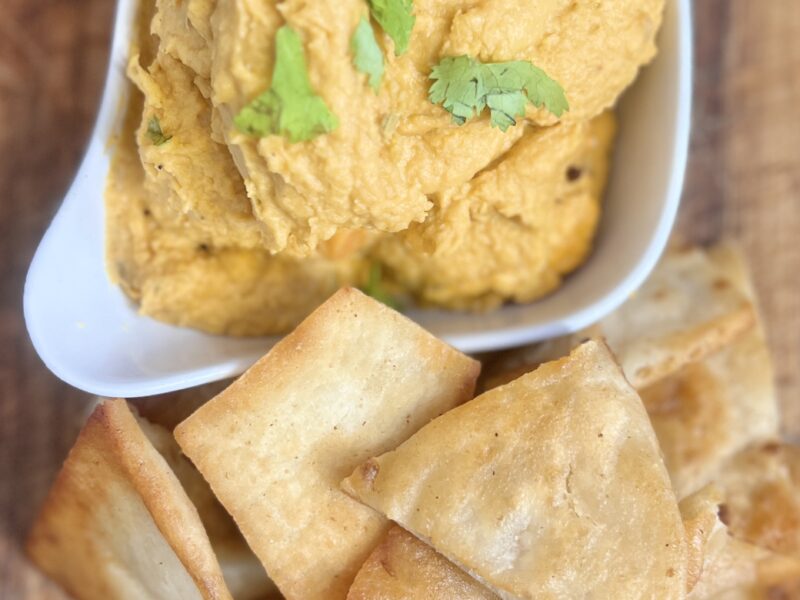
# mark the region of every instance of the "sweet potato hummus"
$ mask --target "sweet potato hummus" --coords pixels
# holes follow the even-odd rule
[[[529,302],[553,289],[588,256],[597,222],[614,128],[610,107],[653,55],[664,0],[541,0],[406,0],[414,15],[405,52],[364,0],[329,2],[251,0],[144,0],[127,71],[135,87],[115,152],[107,190],[109,268],[113,279],[139,304],[144,315],[216,333],[255,335],[284,332],[342,284],[364,285],[371,270],[379,264],[387,285],[420,301],[452,308],[485,309],[506,301]],[[530,100],[505,131],[481,107],[463,123],[430,96],[432,70],[445,58],[462,56],[483,64],[528,62],[558,83],[569,105],[562,115]],[[333,119],[334,127],[301,142],[279,132],[254,136],[237,125],[237,116],[284,76],[276,37],[289,28],[300,42],[306,84]],[[354,60],[354,31],[363,21],[370,23],[382,65],[380,85],[373,88]],[[498,97],[488,95],[491,110]]]

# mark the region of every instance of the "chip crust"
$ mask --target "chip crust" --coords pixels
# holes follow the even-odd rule
[[[644,408],[603,343],[589,340],[567,358],[547,364],[511,383],[493,390],[433,421],[395,450],[363,463],[342,485],[344,489],[405,527],[504,597],[529,598],[595,597],[600,598],[683,598],[686,584],[685,534],[676,501]]]
[[[283,594],[288,598],[327,599],[344,598],[358,570],[388,528],[388,522],[376,512],[350,498],[339,489],[338,482],[368,457],[393,449],[430,420],[471,397],[480,364],[438,340],[401,315],[357,291],[345,288],[327,301],[238,380],[177,427],[175,434],[180,446],[206,478]]]

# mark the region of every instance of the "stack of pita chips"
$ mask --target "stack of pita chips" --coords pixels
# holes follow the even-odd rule
[[[78,598],[268,598],[271,593],[263,568],[286,599],[332,600],[601,598],[636,599],[768,598],[768,594],[796,592],[800,575],[800,450],[778,441],[778,418],[768,354],[748,280],[738,253],[729,248],[674,250],[667,255],[642,289],[616,313],[588,331],[493,357],[479,385],[486,392],[473,399],[480,366],[395,312],[352,289],[337,293],[233,384],[199,408],[170,433],[138,419],[121,400],[102,403],[87,424],[54,487],[29,542],[31,557]]]
[[[250,599],[279,597],[275,588],[198,472],[181,454],[169,430],[141,419],[124,400],[108,400],[97,405],[70,453],[29,536],[27,550],[34,562],[76,598],[87,599],[195,598],[202,599]]]

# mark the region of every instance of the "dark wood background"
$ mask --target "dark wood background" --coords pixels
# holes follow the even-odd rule
[[[92,125],[104,75],[113,5],[112,0],[2,0],[0,7],[0,599],[33,598],[47,600],[64,596],[33,569],[23,556],[19,547],[36,511],[76,435],[92,399],[57,380],[39,361],[26,335],[21,310],[22,288],[27,265],[77,166]],[[695,0],[696,57],[694,125],[689,168],[678,231],[689,240],[709,243],[726,236],[741,240],[753,266],[774,356],[787,434],[800,436],[800,231],[800,3],[795,0]]]

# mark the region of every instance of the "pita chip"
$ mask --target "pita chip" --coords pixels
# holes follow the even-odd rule
[[[760,328],[753,328],[728,346],[701,361],[688,364],[676,373],[642,390],[641,395],[664,454],[664,458],[678,498],[686,497],[711,481],[725,462],[750,444],[774,438],[778,433],[779,423],[778,406],[774,387],[770,355]]]
[[[162,598],[200,599],[226,599],[231,598],[220,568],[197,512],[171,469],[143,432],[124,400],[107,400],[95,409],[80,434],[46,500],[27,542],[27,551],[34,562],[76,598],[83,600]]]
[[[383,540],[373,551],[357,575],[346,600],[498,600],[498,596],[481,585],[426,544],[398,526],[393,526],[386,534]]]
[[[755,310],[747,295],[726,276],[703,249],[697,248],[670,249],[640,289],[618,309],[600,323],[608,343],[617,356],[626,375],[633,386],[640,389],[675,372],[687,363],[699,360],[719,349],[750,328],[755,323]]]
[[[198,467],[284,595],[305,600],[345,598],[356,573],[390,526],[382,516],[344,494],[337,483],[365,459],[395,447],[432,419],[471,397],[480,365],[436,339],[403,316],[355,290],[344,289],[333,296],[235,382],[176,428],[175,435],[186,456]]]
[[[785,443],[769,442],[746,449],[737,455],[722,468],[716,482],[725,495],[725,516],[729,529],[734,536],[777,553],[800,558],[800,448]]]
[[[432,421],[395,450],[362,463],[342,484],[344,490],[392,519],[505,598],[582,597],[611,598],[683,598],[686,586],[686,555],[685,534],[676,500],[644,407],[602,342],[587,341],[562,360],[551,362],[505,386],[498,387]]]

